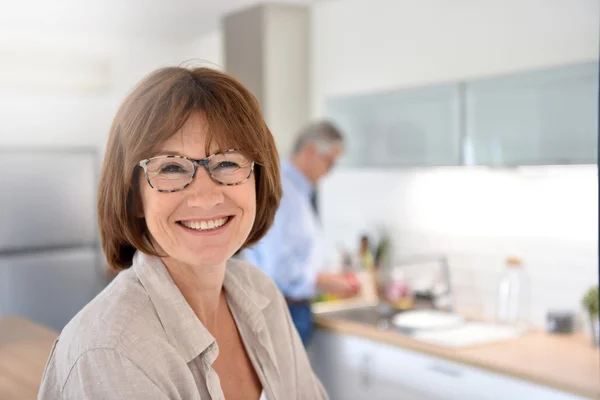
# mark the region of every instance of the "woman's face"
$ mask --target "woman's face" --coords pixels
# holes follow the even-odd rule
[[[256,209],[255,179],[253,173],[250,179],[241,184],[233,186],[221,185],[211,179],[205,168],[199,166],[191,184],[181,191],[168,193],[158,192],[147,183],[145,176],[141,173],[141,195],[144,215],[151,238],[158,250],[174,260],[191,266],[223,264],[241,247],[249,235],[255,219]],[[195,159],[202,159],[218,151],[214,146],[209,154],[205,154],[205,142],[208,126],[204,113],[195,113],[189,118],[181,129],[157,148],[153,156],[166,155],[180,155]]]

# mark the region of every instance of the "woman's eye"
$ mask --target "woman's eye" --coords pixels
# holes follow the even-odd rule
[[[240,167],[237,163],[229,161],[222,161],[224,162],[220,162],[217,166],[217,168],[222,169],[240,168]]]
[[[159,172],[167,174],[172,173],[181,173],[186,172],[184,168],[182,166],[175,164],[170,164],[162,166]]]

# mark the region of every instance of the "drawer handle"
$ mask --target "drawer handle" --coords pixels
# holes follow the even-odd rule
[[[370,387],[372,383],[373,379],[372,378],[372,371],[374,362],[373,361],[372,357],[369,355],[364,355],[362,360],[361,377],[362,384],[367,387]]]
[[[464,374],[460,370],[446,366],[436,364],[429,367],[429,369],[435,372],[454,378],[459,378]]]

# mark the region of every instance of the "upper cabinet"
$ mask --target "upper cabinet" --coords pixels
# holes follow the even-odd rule
[[[466,105],[465,109],[466,129],[464,144],[465,164],[499,166],[566,164],[589,164],[597,162],[598,111],[598,63],[586,63],[576,65],[469,82],[465,86]]]
[[[346,153],[340,164],[345,165],[377,167],[444,166],[461,165],[461,135],[459,115],[460,102],[458,85],[444,85],[434,87],[397,91],[363,96],[336,98],[327,103],[327,114],[343,130],[347,140]]]
[[[332,98],[327,103],[327,116],[339,125],[347,139],[347,152],[340,164],[363,167],[415,167],[469,165],[506,166],[562,164],[588,164],[597,162],[598,108],[598,62],[589,62],[574,65],[443,85],[358,96]]]

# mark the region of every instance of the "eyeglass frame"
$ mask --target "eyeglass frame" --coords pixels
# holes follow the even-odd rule
[[[328,154],[326,155],[322,154],[318,156],[327,163],[327,170],[330,171],[336,166],[336,160],[330,155],[332,154]]]
[[[193,181],[196,175],[199,166],[203,166],[211,179],[220,185],[227,186],[236,186],[246,182],[250,179],[253,173],[255,165],[254,161],[251,162],[250,171],[247,177],[241,181],[236,183],[225,183],[218,180],[212,175],[208,164],[210,159],[215,156],[221,154],[226,154],[232,152],[239,152],[241,149],[230,149],[214,153],[203,159],[193,159],[188,157],[177,155],[165,155],[157,156],[142,160],[137,165],[143,168],[146,180],[150,187],[162,193],[170,193],[183,190],[189,186]],[[148,163],[153,160],[160,158],[169,158],[184,159],[192,162],[194,168],[189,182],[180,188],[169,190],[161,190],[154,187],[150,181],[147,168]]]

